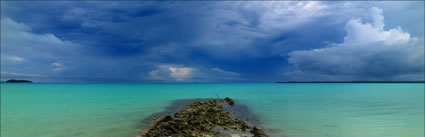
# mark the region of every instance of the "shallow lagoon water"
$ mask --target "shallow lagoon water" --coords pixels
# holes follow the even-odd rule
[[[8,137],[132,137],[145,126],[141,121],[152,114],[164,110],[166,106],[174,100],[181,99],[200,98],[230,97],[235,99],[237,103],[242,103],[248,106],[258,117],[264,127],[272,130],[271,136],[283,137],[424,137],[424,84],[286,84],[264,83],[218,84],[46,84],[7,84],[1,83],[1,137]]]

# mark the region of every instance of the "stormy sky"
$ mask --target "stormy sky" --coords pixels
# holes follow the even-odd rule
[[[1,79],[28,79],[40,82],[267,82],[295,80],[300,81],[335,80],[424,80],[424,1],[378,1],[374,2],[356,1],[329,2],[323,1],[251,1],[247,2],[235,1],[166,1],[162,2],[146,1],[128,1],[122,2],[104,1],[1,1]]]

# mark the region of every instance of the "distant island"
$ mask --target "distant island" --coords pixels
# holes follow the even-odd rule
[[[5,83],[32,83],[32,81],[26,80],[21,80],[11,79],[4,82]]]
[[[275,82],[278,83],[425,83],[425,81],[277,81],[279,82]]]

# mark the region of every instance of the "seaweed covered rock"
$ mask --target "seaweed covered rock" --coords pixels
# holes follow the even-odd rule
[[[263,132],[261,128],[252,127],[246,122],[236,118],[231,117],[232,112],[227,111],[225,107],[224,108],[225,103],[232,105],[235,103],[229,98],[222,100],[216,100],[218,99],[203,101],[197,101],[186,105],[186,107],[176,112],[171,116],[166,116],[158,119],[138,134],[138,137],[217,137],[215,136],[224,137],[240,136],[257,137],[266,137],[267,135]],[[227,102],[230,99],[232,103]]]

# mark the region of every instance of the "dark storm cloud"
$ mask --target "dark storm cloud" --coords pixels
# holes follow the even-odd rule
[[[411,20],[420,16],[419,12],[403,16],[403,8],[394,8],[396,4],[414,11],[423,10],[423,6],[414,8],[409,5],[418,5],[418,2],[395,3],[387,2],[340,2],[336,3],[320,2],[300,2],[296,1],[258,2],[219,1],[203,2],[152,2],[141,2],[133,1],[121,2],[109,1],[23,2],[2,1],[2,67],[2,79],[21,76],[39,77],[40,81],[120,81],[124,82],[147,81],[211,82],[224,81],[272,81],[293,79],[299,77],[298,73],[317,75],[321,80],[330,75],[337,77],[348,77],[335,70],[332,65],[322,64],[321,72],[311,71],[321,65],[317,60],[306,61],[310,50],[327,47],[331,43],[343,43],[346,32],[345,23],[354,17],[361,18],[368,14],[366,10],[373,6],[381,6],[384,10],[389,9],[394,15],[388,17],[399,24],[418,38],[424,33],[416,31],[424,23],[401,22],[394,19]],[[372,78],[393,79],[392,75],[410,75],[399,79],[418,75],[408,73],[395,65],[387,65],[395,70],[380,74],[381,70],[359,69],[351,74],[366,79]],[[364,58],[376,58],[382,63],[390,61],[382,58],[387,58],[388,54],[408,54],[410,51],[404,50],[399,53],[395,50],[384,50],[378,55]],[[393,58],[402,65],[412,59],[400,58]],[[342,57],[351,56],[355,53],[348,53]],[[317,55],[318,60],[326,55]],[[369,76],[359,75],[363,72]],[[321,78],[322,72],[327,74]]]

